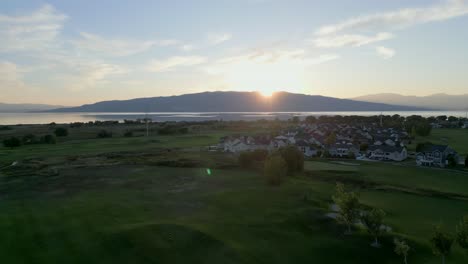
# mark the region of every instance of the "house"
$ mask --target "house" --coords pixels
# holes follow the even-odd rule
[[[416,155],[416,161],[417,165],[422,166],[430,166],[445,167],[449,165],[449,158],[454,158],[456,163],[458,160],[458,155],[456,151],[446,145],[425,145]]]
[[[340,157],[347,157],[351,154],[354,154],[356,157],[359,153],[359,149],[360,150],[359,146],[356,145],[350,142],[342,141],[329,146],[328,145],[328,150],[331,156]]]
[[[394,161],[401,161],[405,160],[408,156],[407,149],[404,147],[399,146],[381,145],[374,145],[369,147],[367,151],[367,155],[369,159],[377,160]]]
[[[317,156],[318,150],[305,140],[299,140],[296,142],[296,146],[303,152],[304,156],[309,157]]]

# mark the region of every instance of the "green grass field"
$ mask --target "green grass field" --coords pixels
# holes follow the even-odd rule
[[[456,150],[459,154],[464,155],[468,155],[468,129],[433,129],[430,136],[424,137],[417,137],[414,143],[410,147],[411,150],[415,150],[417,143],[431,142],[435,144],[449,145]]]
[[[408,263],[440,263],[439,258],[433,256],[427,241],[433,224],[444,223],[447,230],[454,231],[454,225],[464,214],[468,214],[468,174],[461,171],[419,168],[388,163],[356,162],[349,163],[320,160],[306,162],[304,174],[289,178],[279,187],[267,186],[260,171],[237,169],[235,156],[205,151],[203,147],[216,143],[223,133],[211,132],[203,135],[155,136],[150,138],[74,139],[63,141],[56,145],[33,145],[11,150],[0,147],[0,166],[19,160],[19,165],[0,170],[0,259],[5,263],[403,263],[393,252],[392,237],[405,236],[412,248]],[[394,229],[382,239],[383,247],[378,249],[370,247],[371,239],[364,231],[356,230],[352,236],[343,235],[344,228],[325,216],[328,210],[336,180],[343,182],[359,191],[363,205],[381,208],[387,212],[386,224]],[[446,263],[468,263],[468,253],[455,246]],[[166,161],[174,161],[187,167],[175,167]]]

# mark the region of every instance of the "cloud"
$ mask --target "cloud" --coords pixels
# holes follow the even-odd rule
[[[209,34],[207,38],[208,38],[208,42],[212,45],[217,45],[227,41],[231,39],[232,37],[232,35],[228,33],[222,33],[218,34]]]
[[[420,24],[439,21],[442,21],[468,14],[468,6],[465,0],[448,0],[432,6],[419,8],[409,8],[393,11],[355,17],[338,23],[324,26],[319,29],[315,34],[321,36],[341,33],[346,31],[379,30],[397,30]]]
[[[110,77],[128,72],[124,67],[117,65],[99,62],[92,62],[79,65],[68,74],[61,75],[59,79],[66,87],[68,89],[74,91],[81,91],[96,87],[97,85],[105,83]]]
[[[147,70],[153,72],[165,72],[174,70],[175,68],[193,66],[205,63],[208,60],[204,57],[200,56],[175,56],[167,59],[161,60],[155,60],[151,61],[147,67]]]
[[[195,48],[196,47],[190,44],[185,44],[181,46],[180,45],[180,49],[183,51],[187,51],[185,52],[192,51],[195,49]]]
[[[77,40],[73,42],[76,47],[80,49],[101,54],[108,56],[127,56],[143,52],[155,46],[169,46],[178,44],[178,41],[174,40],[164,40],[160,41],[154,40],[148,41],[144,41],[121,39],[109,39],[93,34],[85,32],[80,32],[81,39]]]
[[[388,48],[387,48],[383,46],[378,46],[380,47],[376,47],[376,51],[378,55],[385,59],[389,59],[395,56],[396,52],[395,50]]]
[[[375,36],[369,36],[358,34],[346,34],[340,35],[322,36],[312,40],[313,44],[317,47],[326,48],[335,48],[347,46],[359,47],[365,45],[386,40],[393,38],[393,34],[386,32],[376,34]]]
[[[3,89],[12,91],[13,90],[26,87],[26,86],[22,80],[23,71],[19,69],[19,67],[15,64],[7,61],[4,61],[0,62],[0,85]]]
[[[208,74],[220,74],[228,72],[233,68],[251,67],[255,65],[259,67],[269,67],[277,65],[288,65],[295,68],[302,69],[308,66],[315,65],[338,59],[340,56],[336,54],[324,54],[317,56],[309,56],[304,49],[299,49],[285,50],[283,49],[275,49],[271,50],[257,50],[236,56],[227,57],[219,59],[204,69]]]
[[[55,42],[67,18],[65,14],[58,12],[52,5],[45,5],[29,14],[13,16],[4,15],[0,15],[0,52],[9,52],[29,50],[38,50],[43,49],[55,44]]]

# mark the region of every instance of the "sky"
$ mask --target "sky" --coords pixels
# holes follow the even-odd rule
[[[437,93],[468,94],[468,0],[329,0],[325,1],[305,0],[184,0],[159,1],[155,0],[121,1],[117,0],[84,0],[76,1],[50,0],[2,0],[0,4],[0,103],[41,103],[73,106],[105,100],[174,95],[207,91],[258,91],[267,96],[276,91],[281,91],[346,98],[378,93],[394,93],[423,96]]]

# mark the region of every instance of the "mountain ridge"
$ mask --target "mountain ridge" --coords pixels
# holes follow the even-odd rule
[[[425,107],[434,108],[442,110],[464,110],[468,109],[468,94],[454,95],[443,93],[438,93],[426,96],[403,95],[395,93],[380,93],[376,94],[372,94],[351,98],[351,100],[357,100],[367,102],[383,103],[400,105],[405,106],[421,107]]]
[[[26,104],[8,103],[0,103],[0,113],[28,112],[39,111],[49,110],[58,108],[62,108],[65,106],[56,105],[40,104],[24,103]]]
[[[126,100],[113,100],[97,102],[92,104],[87,104],[77,107],[72,107],[49,110],[46,112],[275,112],[316,111],[404,111],[429,110],[426,108],[420,108],[359,101],[329,97],[317,95],[309,95],[284,92],[277,92],[270,97],[266,97],[257,92],[235,92],[231,91],[221,92],[207,92],[168,96],[137,98]]]

